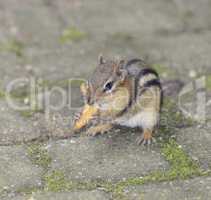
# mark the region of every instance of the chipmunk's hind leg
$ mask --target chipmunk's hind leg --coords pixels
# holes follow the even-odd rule
[[[149,129],[143,129],[143,131],[142,135],[138,137],[136,141],[138,145],[146,145],[148,146],[149,144],[150,146],[153,140],[152,133],[153,135],[153,130]]]

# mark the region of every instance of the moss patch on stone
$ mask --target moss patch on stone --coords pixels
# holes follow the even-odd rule
[[[156,139],[157,137],[158,142],[165,143],[166,143],[170,140],[169,139],[177,137],[176,136],[176,134],[179,130],[181,128],[192,126],[197,123],[192,119],[192,118],[184,116],[183,114],[178,107],[175,101],[171,100],[171,99],[166,97],[165,99],[164,97],[163,105],[161,111],[160,124],[156,134],[155,135]]]
[[[206,88],[209,90],[211,90],[211,75],[207,75],[209,76],[206,76]]]
[[[34,117],[32,116],[36,113],[44,113],[44,109],[34,108],[36,109],[28,109],[20,111],[19,112],[21,116],[25,118],[29,118]]]
[[[113,184],[108,182],[100,181],[85,181],[81,182],[79,181],[75,181],[67,180],[63,171],[61,170],[53,170],[45,175],[43,178],[44,182],[44,190],[54,192],[68,191],[79,190],[94,190],[98,188],[104,188],[104,190],[108,192],[112,192],[113,190]]]
[[[148,175],[144,176],[140,178],[134,178],[128,179],[125,181],[120,182],[115,185],[113,191],[117,199],[120,198],[120,199],[124,197],[124,190],[125,188],[130,186],[141,185],[151,182],[156,182],[171,181],[177,179],[185,179],[190,178],[196,176],[202,176],[206,173],[202,171],[201,171],[198,165],[198,164],[191,160],[191,159],[173,139],[168,142],[168,143],[163,145],[161,149],[162,154],[166,160],[170,163],[170,167],[169,170],[165,171],[161,171],[161,170],[153,172]]]
[[[49,167],[51,163],[52,159],[49,155],[47,151],[44,147],[43,145],[39,144],[35,144],[37,143],[33,144],[32,144],[27,147],[27,149],[28,155],[30,159],[34,164],[39,166],[47,170]]]
[[[29,96],[30,90],[28,86],[26,85],[24,85],[24,86],[16,88],[10,91],[9,95],[13,98],[18,99],[23,99]]]
[[[20,188],[16,191],[16,193],[21,194],[23,194],[25,196],[26,195],[30,195],[30,194],[38,192],[42,190],[41,186],[40,188],[36,187],[24,186],[26,187]]]
[[[81,40],[85,38],[86,36],[87,35],[83,32],[79,30],[75,27],[71,27],[66,29],[65,29],[62,34],[60,38],[60,41],[62,44],[70,42],[76,42]]]
[[[187,178],[198,175],[202,174],[201,173],[199,166],[182,150],[182,147],[177,144],[174,140],[170,140],[169,143],[165,144],[161,150],[163,155],[168,162],[169,162],[171,167],[170,170],[165,173],[167,177],[171,179],[178,178],[184,179]]]
[[[70,190],[72,187],[71,183],[70,182],[66,180],[65,175],[62,171],[56,170],[54,171],[49,174],[45,175],[43,179],[45,184],[44,188],[46,191],[50,191],[54,192]]]
[[[0,43],[0,52],[10,52],[16,54],[16,56],[21,57],[23,56],[23,51],[24,47],[23,43],[16,39],[13,39],[9,40],[3,43]]]
[[[117,182],[116,183],[104,181],[97,180],[88,182],[84,181],[82,182],[76,181],[72,181],[67,179],[64,172],[61,170],[46,171],[46,172],[43,176],[43,183],[44,185],[42,190],[52,192],[70,191],[79,190],[94,190],[98,188],[102,189],[106,192],[111,193],[114,199],[119,200],[123,200],[127,199],[125,196],[124,191],[127,187],[146,184],[147,183],[153,183],[167,181],[172,181],[176,179],[184,179],[191,178],[197,176],[201,176],[210,175],[210,172],[206,172],[201,170],[198,164],[193,161],[183,150],[176,142],[174,139],[169,139],[167,143],[161,145],[161,152],[165,159],[169,162],[170,166],[169,170],[160,170],[152,172],[149,174],[142,177],[136,178],[130,178],[126,180]],[[39,144],[34,144],[28,147],[29,158],[31,158],[32,162],[47,169],[48,169],[51,159],[48,154],[46,150]],[[25,193],[28,194],[34,191],[34,187],[30,190],[26,190]]]
[[[152,68],[156,70],[160,76],[166,77],[170,78],[168,77],[174,77],[176,72],[173,70],[163,65],[159,64],[152,64],[152,66],[151,64]]]
[[[0,98],[4,98],[5,96],[5,94],[3,90],[0,90]]]

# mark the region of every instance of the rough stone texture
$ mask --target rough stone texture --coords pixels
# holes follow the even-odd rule
[[[184,200],[207,200],[211,198],[211,178],[209,177],[207,178],[196,178],[184,181],[178,181],[162,183],[154,184],[150,184],[142,186],[138,186],[130,187],[125,190],[125,194],[127,195],[129,200],[143,200],[141,199],[148,200],[179,200],[177,199]]]
[[[41,185],[41,176],[42,170],[36,166],[33,165],[27,156],[27,154],[25,148],[21,146],[0,146],[0,195],[4,190],[11,191],[15,191],[22,188],[27,187],[27,188],[39,186]]]
[[[211,40],[210,0],[203,0],[200,4],[197,0],[191,1],[172,0],[172,1],[161,0],[154,2],[145,0],[119,1],[100,1],[94,0],[88,1],[46,1],[40,0],[36,1],[28,0],[24,0],[21,7],[16,0],[0,1],[1,18],[3,22],[2,33],[7,39],[8,35],[18,38],[25,44],[24,52],[26,56],[23,66],[32,66],[32,74],[47,79],[62,79],[76,76],[85,77],[95,65],[97,55],[102,52],[110,56],[118,55],[131,57],[140,56],[147,58],[151,62],[163,64],[170,68],[174,68],[178,70],[179,75],[185,78],[190,69],[194,68],[199,74],[209,71],[210,59],[209,53],[210,49],[209,41]],[[70,27],[76,27],[89,35],[84,40],[63,45],[59,42],[59,38],[64,29]]]
[[[188,128],[181,130],[177,137],[178,142],[182,145],[183,149],[185,149],[188,154],[195,160],[199,162],[204,169],[209,169],[211,166],[211,145],[210,147],[211,142],[211,138],[210,127],[202,128],[204,127],[190,127],[192,128]]]
[[[7,52],[1,52],[1,50],[0,51],[0,72],[1,70],[0,77],[0,88],[1,90],[4,89],[6,90],[7,86],[11,81],[16,80],[20,78],[29,77],[30,73],[25,69],[25,65],[22,63],[21,59],[18,58],[14,55],[10,53],[10,54]],[[0,49],[1,49],[1,45],[0,44]]]
[[[10,81],[22,77],[34,77],[51,81],[63,81],[73,77],[85,78],[89,76],[96,64],[98,54],[102,53],[112,58],[118,55],[129,58],[140,57],[153,64],[161,64],[167,68],[161,74],[163,79],[179,78],[185,83],[193,81],[195,77],[211,74],[211,59],[210,55],[211,49],[211,0],[158,0],[154,1],[144,0],[106,0],[102,1],[96,0],[83,1],[79,0],[60,0],[56,1],[46,0],[21,0],[21,5],[19,0],[0,0],[0,90],[4,89]],[[154,146],[151,151],[136,146],[134,141],[137,135],[121,130],[121,134],[111,131],[110,135],[102,136],[95,138],[82,137],[72,139],[67,141],[49,142],[49,151],[53,159],[52,169],[64,170],[65,174],[72,179],[95,179],[99,178],[112,179],[122,179],[126,177],[134,177],[143,175],[152,170],[166,168],[167,164],[163,160],[158,149]],[[48,118],[42,113],[37,113],[30,118],[24,117],[18,112],[8,107],[3,97],[0,101],[0,144],[3,145],[26,141],[35,140],[47,136],[51,138],[62,137],[70,134],[71,118],[74,111],[66,105],[58,111],[50,108]],[[210,154],[210,124],[203,127],[193,127],[180,130],[177,139],[184,149],[206,169],[210,168],[211,163]],[[70,42],[63,44],[59,41],[64,29],[75,27],[86,35],[83,40]],[[12,161],[6,171],[20,184],[29,181],[23,176],[18,176]],[[23,45],[22,52],[23,56],[16,56],[14,46],[11,49],[11,41],[20,41]],[[176,96],[181,88],[171,84],[167,95]],[[78,105],[80,97],[77,91],[73,91],[72,101],[74,105]],[[57,95],[51,95],[51,102],[56,104],[61,101]],[[5,157],[10,159],[19,147],[14,146],[11,154],[4,153]],[[30,163],[26,172],[34,172],[33,167]],[[190,110],[194,110],[195,103],[190,105]],[[207,108],[210,117],[210,103]],[[0,147],[6,149],[11,147]],[[24,166],[25,162],[20,161]]]
[[[155,147],[148,150],[146,148],[137,146],[135,142],[136,135],[130,131],[123,133],[113,133],[109,135],[105,136],[100,136],[95,138],[89,137],[73,138],[68,141],[64,141],[50,142],[48,145],[48,149],[50,154],[54,159],[52,165],[52,170],[61,170],[65,172],[66,177],[72,180],[78,179],[79,180],[93,180],[97,179],[112,180],[121,180],[125,178],[141,176],[149,172],[154,170],[163,169],[168,167],[167,163],[165,162],[160,154],[159,150]]]
[[[27,116],[24,116],[24,112],[27,112],[27,110],[22,112],[17,110],[7,103],[6,99],[0,99],[0,108],[1,112],[0,119],[1,120],[0,127],[0,144],[11,144],[23,142],[27,142],[33,140],[41,138],[52,137],[63,137],[69,135],[71,131],[72,120],[73,118],[73,114],[82,104],[82,99],[80,95],[79,88],[72,88],[72,94],[70,98],[68,95],[68,90],[64,88],[61,88],[66,96],[63,98],[60,93],[56,92],[52,92],[48,97],[48,92],[43,95],[39,101],[44,104],[41,104],[41,108],[44,108],[44,113],[34,113],[31,117]],[[17,106],[24,107],[29,106],[22,103],[16,99],[12,99],[12,102]],[[64,100],[64,105],[62,101]],[[42,100],[45,99],[45,101]]]
[[[0,144],[9,144],[17,142],[21,142],[29,140],[36,138],[40,136],[40,132],[36,128],[36,122],[34,125],[32,121],[31,121],[20,116],[20,113],[19,113],[11,108],[7,105],[6,101],[1,100],[0,103],[0,108],[1,112],[0,119],[1,123],[0,124]]]
[[[100,200],[98,199],[106,200],[110,200],[109,195],[105,194],[104,192],[96,191],[82,191],[78,192],[67,192],[49,193],[36,193],[32,195],[23,196],[11,197],[6,197],[1,200]]]

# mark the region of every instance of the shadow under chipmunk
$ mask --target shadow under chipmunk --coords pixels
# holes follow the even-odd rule
[[[158,129],[163,93],[169,95],[170,91],[174,91],[174,95],[176,90],[181,88],[182,83],[178,81],[168,81],[162,85],[164,85],[164,91],[162,89],[159,77],[157,73],[140,59],[134,59],[127,61],[122,60],[118,61],[106,60],[100,55],[98,65],[93,74],[87,83],[81,85],[81,92],[84,98],[84,102],[85,104],[82,111],[77,114],[73,128],[73,132],[78,132],[85,127],[91,127],[87,129],[86,134],[94,136],[98,134],[102,134],[109,131],[116,125],[120,125],[138,129],[137,131],[142,133],[137,139],[138,144],[150,145],[152,141],[152,133]]]

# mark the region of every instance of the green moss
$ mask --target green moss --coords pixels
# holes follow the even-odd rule
[[[176,103],[172,100],[168,98],[164,98],[163,104],[161,112],[160,123],[159,129],[157,131],[156,137],[158,141],[159,142],[163,143],[167,143],[172,137],[174,138],[179,129],[183,127],[188,127],[193,125],[196,123],[192,118],[184,116],[180,110],[179,109]]]
[[[5,52],[10,52],[15,54],[19,57],[23,56],[23,50],[24,46],[22,42],[21,42],[16,39],[13,39],[9,40],[7,42],[3,43],[0,44],[0,51]]]
[[[100,181],[86,181],[82,182],[74,181],[67,180],[64,173],[60,170],[55,170],[45,175],[43,179],[44,180],[45,188],[46,191],[57,192],[75,190],[93,190],[99,187],[102,188],[103,188],[108,192],[109,192],[113,191],[113,187],[112,183]]]
[[[201,173],[199,167],[182,149],[174,140],[170,140],[169,143],[165,144],[162,149],[162,153],[165,158],[170,164],[170,169],[167,173],[166,171],[166,176],[170,178],[170,179],[177,178],[181,178],[183,179],[197,175],[201,175],[199,174]]]
[[[24,194],[24,196],[27,195],[34,194],[32,193],[38,192],[43,188],[30,187],[26,186],[22,188],[20,188],[15,192],[22,194]]]
[[[85,38],[86,36],[87,35],[83,32],[82,32],[76,28],[75,27],[71,27],[69,28],[64,30],[60,38],[61,43],[65,43],[69,42],[73,41],[71,42],[79,41]]]
[[[28,109],[20,111],[19,112],[22,117],[28,118],[33,117],[34,114],[37,113],[44,113],[44,109],[35,108],[33,109]]]
[[[60,170],[56,170],[49,172],[43,176],[44,188],[42,188],[46,191],[57,192],[65,191],[82,190],[94,190],[98,188],[102,188],[105,191],[112,194],[114,200],[126,200],[124,191],[127,187],[146,184],[146,183],[150,183],[167,181],[171,181],[177,179],[184,179],[191,178],[197,176],[205,176],[210,175],[210,171],[208,172],[201,171],[197,163],[192,160],[172,138],[168,143],[162,145],[161,150],[163,157],[168,161],[170,165],[169,169],[165,171],[161,170],[155,171],[145,176],[138,178],[130,178],[126,180],[115,183],[102,181],[78,182],[71,181],[66,179],[64,172]],[[51,160],[46,151],[39,144],[34,146],[29,146],[29,154],[31,159],[34,163],[44,167],[48,167],[51,161]],[[36,188],[26,188],[24,192],[24,189],[21,191],[27,194],[34,190],[36,191]]]
[[[65,176],[63,172],[58,170],[56,170],[52,172],[51,173],[44,176],[45,188],[43,188],[47,191],[51,191],[54,192],[70,190],[72,189],[72,185],[71,182],[67,181],[65,178]]]
[[[31,161],[35,164],[44,168],[44,169],[48,169],[51,163],[52,159],[49,155],[46,149],[44,149],[44,147],[40,144],[33,144],[29,145],[27,149],[28,155]]]
[[[33,116],[34,112],[30,110],[23,110],[25,111],[20,111],[20,114],[22,117],[29,118]]]
[[[22,86],[24,87],[19,87],[14,89],[10,91],[10,95],[12,98],[19,99],[24,99],[30,95],[29,93],[29,89],[27,85]]]
[[[165,171],[161,171],[161,170],[153,172],[148,175],[144,176],[140,178],[133,178],[117,183],[114,187],[113,193],[114,193],[116,197],[122,197],[124,193],[123,193],[125,188],[130,186],[141,185],[151,182],[156,182],[171,181],[177,179],[185,179],[190,178],[196,176],[202,176],[206,174],[205,172],[201,171],[198,165],[190,159],[190,158],[174,140],[172,139],[166,144],[162,146],[161,150],[162,154],[167,161],[169,162],[170,166],[169,170]]]
[[[5,96],[5,92],[2,90],[0,90],[0,98],[4,98]]]
[[[170,125],[170,127],[181,127],[193,125],[193,120],[191,118],[185,117],[179,108],[176,102],[173,100],[167,97],[164,97],[163,101],[163,105],[161,110],[161,114],[163,118],[161,119],[165,119],[167,120],[169,119],[168,123],[164,125]]]
[[[156,70],[160,76],[165,76],[163,75],[170,77],[174,77],[176,73],[175,71],[167,67],[160,64],[152,64],[152,66],[151,64],[152,68]]]
[[[211,75],[207,75],[209,76],[206,76],[206,88],[209,90],[211,90]]]

